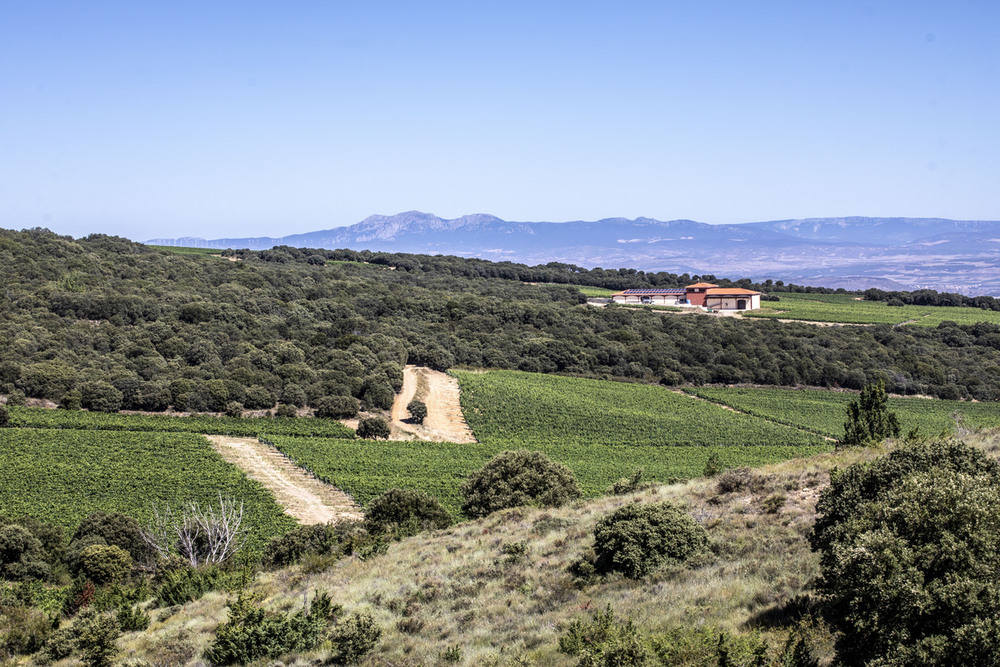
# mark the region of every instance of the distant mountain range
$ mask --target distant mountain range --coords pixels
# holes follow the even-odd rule
[[[391,216],[373,215],[351,226],[280,237],[234,238],[208,240],[199,238],[151,239],[150,244],[216,248],[268,249],[276,245],[452,255],[537,264],[558,261],[587,267],[628,268],[762,280],[769,278],[806,284],[848,288],[925,289],[1000,296],[1000,221],[961,221],[932,218],[822,218],[714,225],[687,220],[660,221],[648,218],[612,218],[591,222],[509,222],[488,214],[475,214],[449,220],[415,210]]]

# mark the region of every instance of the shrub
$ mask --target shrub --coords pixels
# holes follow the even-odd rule
[[[273,538],[265,545],[262,560],[265,567],[272,568],[282,567],[293,564],[308,554],[322,554],[331,552],[336,546],[338,542],[337,533],[330,524],[316,524],[299,526],[279,536]]]
[[[156,601],[159,606],[169,606],[185,604],[199,599],[209,592],[230,588],[238,574],[226,572],[214,565],[197,568],[186,566],[168,571],[163,574],[162,581],[156,593]]]
[[[98,613],[91,608],[81,613],[73,627],[73,631],[77,648],[82,654],[84,664],[90,667],[110,667],[118,653],[117,640],[122,633],[115,618],[107,614]]]
[[[718,475],[716,486],[717,491],[721,494],[747,490],[754,492],[759,491],[764,487],[764,479],[747,467],[738,468],[726,471]]]
[[[869,464],[855,464],[833,477],[816,508],[820,512],[810,542],[819,553],[822,575],[818,586],[826,615],[841,634],[836,646],[838,660],[845,664],[909,665],[914,664],[992,664],[1000,649],[1000,584],[994,574],[1000,569],[1000,466],[972,447],[958,442],[911,444]]]
[[[643,483],[644,468],[637,468],[631,477],[625,477],[621,478],[610,486],[606,492],[610,495],[624,495],[655,486],[650,483]]]
[[[241,592],[235,600],[230,601],[228,619],[217,627],[215,639],[205,652],[205,658],[216,664],[244,664],[267,658],[276,658],[286,653],[313,650],[319,645],[337,610],[332,604],[328,595],[318,592],[308,608],[289,615],[266,611],[257,605],[256,600]]]
[[[360,407],[359,401],[355,398],[351,396],[326,396],[317,401],[315,407],[315,416],[320,418],[329,419],[341,419],[350,418],[356,416]]]
[[[132,565],[132,559],[129,553],[117,546],[96,544],[88,547],[81,552],[81,573],[98,585],[102,585],[122,580],[130,572]]]
[[[6,405],[9,407],[23,407],[26,403],[26,397],[23,391],[14,389],[16,390],[8,391]]]
[[[519,450],[502,452],[489,461],[482,469],[472,474],[462,485],[461,492],[464,499],[462,510],[467,516],[474,518],[485,516],[497,510],[531,504],[547,507],[556,507],[581,496],[581,491],[571,471],[564,465],[551,461],[544,453]]]
[[[306,403],[306,395],[304,390],[298,384],[286,384],[281,394],[281,402],[298,408],[303,407]]]
[[[334,664],[354,664],[373,650],[381,637],[382,631],[375,623],[373,617],[367,614],[354,614],[336,625],[329,634],[332,646],[331,657]]]
[[[445,528],[452,524],[452,517],[436,498],[421,490],[391,489],[372,501],[366,513],[366,523],[373,532],[397,531],[404,535],[412,535],[422,530]]]
[[[298,409],[293,405],[282,403],[275,409],[275,417],[294,418],[298,416]]]
[[[423,401],[413,400],[407,405],[407,409],[410,415],[412,421],[418,424],[423,424],[428,412],[426,405]]]
[[[640,578],[669,562],[686,560],[707,546],[708,541],[706,531],[681,509],[669,503],[631,504],[621,507],[599,521],[594,532],[597,571],[603,573],[618,571],[631,578]]]
[[[226,416],[234,418],[242,418],[244,410],[244,406],[240,403],[236,401],[230,401],[226,403],[224,412]]]
[[[274,394],[261,385],[253,385],[246,390],[244,401],[244,405],[247,409],[254,410],[264,410],[274,407],[276,400]]]
[[[10,418],[9,415],[9,411],[5,405],[0,405],[0,428],[8,426]]]
[[[607,665],[611,667],[639,667],[650,664],[653,656],[647,644],[631,620],[623,622],[617,620],[609,604],[605,611],[596,611],[589,622],[578,619],[571,621],[566,632],[559,640],[558,648],[560,652],[581,657],[578,665],[592,667]]]
[[[116,621],[120,629],[124,632],[139,632],[148,629],[151,622],[150,616],[137,606],[129,605],[123,605],[118,610],[116,617]]]
[[[152,558],[152,549],[143,537],[140,525],[132,518],[119,513],[110,513],[96,512],[86,517],[80,524],[72,537],[72,542],[77,542],[87,536],[97,536],[104,540],[105,544],[119,547],[128,552],[136,563],[148,563]]]
[[[846,446],[861,445],[880,441],[889,437],[898,437],[900,433],[900,426],[896,415],[888,409],[888,400],[884,382],[880,380],[864,387],[858,400],[851,401],[846,409],[845,436],[839,444]]]
[[[21,581],[46,578],[50,571],[49,566],[44,560],[45,553],[42,544],[39,539],[23,526],[19,525],[5,525],[0,527],[0,576],[6,579],[17,581]]]
[[[25,655],[34,653],[41,649],[52,629],[52,622],[46,614],[38,609],[27,606],[2,606],[0,610],[0,657],[8,657],[16,655]]]
[[[712,453],[707,460],[703,472],[703,476],[708,477],[714,477],[723,471],[721,461],[717,453]]]
[[[360,420],[359,425],[356,432],[358,437],[366,439],[388,439],[391,433],[391,429],[387,421],[378,417],[368,417]]]
[[[81,400],[82,407],[88,410],[111,413],[118,412],[122,407],[123,393],[107,382],[98,380],[84,383],[80,386]]]
[[[376,409],[388,410],[392,408],[395,396],[391,386],[384,378],[374,377],[369,377],[364,382],[361,398],[364,407],[369,410]]]
[[[58,405],[59,409],[72,410],[80,410],[82,406],[82,397],[79,391],[75,390],[68,392],[59,400]]]

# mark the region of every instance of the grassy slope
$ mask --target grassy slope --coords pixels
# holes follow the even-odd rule
[[[1000,312],[965,307],[919,306],[890,307],[884,302],[858,301],[853,295],[837,295],[781,293],[779,302],[763,302],[760,310],[744,313],[744,317],[756,317],[857,324],[895,324],[910,323],[921,326],[935,326],[944,321],[954,321],[960,324],[972,324],[978,322],[1000,323]]]
[[[821,390],[805,390],[766,388],[727,388],[701,387],[684,389],[690,393],[756,415],[805,428],[836,438],[843,436],[846,405],[858,397],[858,393]],[[956,424],[954,414],[960,415],[965,427],[976,428],[1000,426],[1000,403],[955,401],[933,399],[890,397],[889,406],[897,414],[903,433],[917,427],[923,435],[936,435],[943,432],[952,433]]]
[[[219,456],[203,436],[187,434],[141,433],[0,428],[0,514],[15,516],[28,515],[58,524],[71,532],[85,516],[95,511],[122,512],[145,522],[152,518],[153,504],[179,511],[187,501],[216,502],[219,493],[243,500],[252,539],[256,543],[294,527],[295,521],[284,513],[265,489]]]
[[[829,469],[877,456],[878,450],[849,450],[793,460],[759,469],[764,484],[757,492],[718,493],[714,480],[699,479],[635,494],[582,501],[558,510],[518,509],[420,536],[392,545],[386,554],[363,561],[353,558],[331,564],[318,561],[265,575],[254,585],[271,609],[300,609],[304,595],[324,589],[349,611],[371,611],[386,633],[368,665],[439,664],[442,651],[458,645],[464,666],[480,664],[503,648],[508,656],[524,651],[542,665],[574,665],[576,660],[556,652],[557,639],[571,618],[589,618],[590,611],[610,605],[620,617],[632,617],[643,631],[664,631],[678,627],[712,626],[741,633],[756,627],[771,635],[772,646],[783,641],[783,605],[805,593],[819,566],[805,539],[814,518],[814,502],[829,480]],[[565,568],[591,545],[595,522],[623,503],[669,500],[682,504],[708,530],[714,555],[695,567],[661,572],[636,582],[614,577],[577,589]],[[152,634],[124,642],[141,657],[179,650],[195,656],[209,643],[215,624],[225,616],[225,595],[213,594],[155,625]],[[506,563],[501,550],[504,544],[526,541],[528,554],[522,563]],[[761,500],[774,493],[784,494],[787,502],[776,514],[768,514],[761,509]],[[995,453],[1000,439],[995,434],[987,444]],[[294,664],[303,664],[317,655],[300,656]]]

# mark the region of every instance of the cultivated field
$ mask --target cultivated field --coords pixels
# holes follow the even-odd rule
[[[145,522],[151,519],[154,505],[178,511],[189,501],[204,503],[218,502],[218,494],[242,500],[245,508],[245,524],[250,529],[251,540],[257,544],[294,526],[296,522],[284,513],[268,492],[258,483],[249,479],[215,452],[205,438],[196,434],[4,428],[0,430],[0,506],[4,515],[14,517],[27,515],[57,524],[70,531],[88,514],[98,511],[123,513]]]
[[[685,388],[686,392],[756,416],[814,431],[830,437],[838,438],[844,435],[845,410],[849,402],[858,398],[858,393],[817,390],[804,390],[769,388]],[[1000,427],[1000,403],[957,401],[933,399],[890,397],[889,406],[897,414],[904,435],[916,427],[922,435],[931,436],[955,432],[957,414],[960,425],[969,428]]]
[[[309,436],[336,438],[354,438],[354,431],[333,420],[305,418],[241,418],[199,415],[186,417],[163,415],[127,414],[17,407],[10,407],[10,425],[14,427],[118,431],[179,432],[250,437],[276,435]]]
[[[780,293],[780,302],[763,302],[761,309],[744,313],[744,317],[757,317],[851,324],[912,324],[920,326],[934,327],[944,321],[953,321],[960,324],[973,324],[979,322],[1000,323],[1000,312],[983,310],[978,308],[933,306],[907,306],[891,307],[884,302],[857,300],[856,296],[844,294],[816,294]]]

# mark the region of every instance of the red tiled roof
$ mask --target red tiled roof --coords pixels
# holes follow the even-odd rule
[[[706,291],[706,295],[713,296],[738,295],[740,296],[751,295],[758,295],[762,293],[741,288],[713,288]]]
[[[686,289],[699,288],[714,288],[718,287],[718,285],[705,282],[701,282],[686,286]]]

